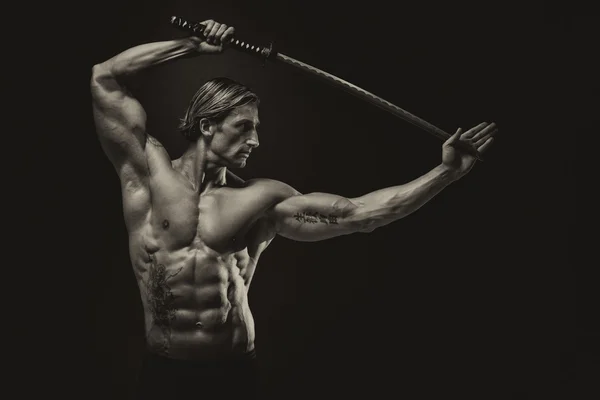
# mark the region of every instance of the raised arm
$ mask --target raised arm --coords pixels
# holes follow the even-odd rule
[[[454,144],[460,140],[472,145],[481,153],[485,152],[493,142],[492,136],[496,133],[495,124],[488,124],[483,123],[464,133],[460,129],[443,144],[442,163],[427,173],[408,183],[375,191],[360,197],[351,199],[326,193],[314,193],[303,195],[296,193],[277,204],[270,210],[270,217],[274,220],[277,233],[287,238],[299,241],[317,241],[358,232],[369,232],[402,218],[416,211],[446,187],[469,172],[476,161],[474,157],[455,148]]]
[[[103,149],[122,179],[129,180],[139,178],[148,172],[144,152],[146,144],[146,114],[142,106],[126,88],[125,79],[144,69],[162,64],[175,59],[201,54],[220,53],[223,49],[221,44],[233,34],[233,29],[210,20],[202,22],[207,26],[204,32],[206,40],[195,37],[144,44],[129,49],[93,67],[91,81],[93,112],[98,135]]]

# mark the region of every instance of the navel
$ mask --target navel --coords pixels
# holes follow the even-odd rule
[[[162,223],[162,225],[164,229],[168,229],[169,227],[169,223],[168,219],[165,219]]]

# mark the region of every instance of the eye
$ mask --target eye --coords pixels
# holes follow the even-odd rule
[[[249,122],[243,124],[243,131],[246,132],[253,130],[255,128],[253,124]],[[256,127],[257,132],[258,131],[258,127]]]

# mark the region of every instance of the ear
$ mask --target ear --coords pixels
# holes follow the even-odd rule
[[[207,118],[202,118],[198,123],[198,127],[202,135],[208,138],[212,138],[215,129],[214,124],[214,122]]]

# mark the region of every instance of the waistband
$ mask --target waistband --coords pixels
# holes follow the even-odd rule
[[[242,353],[232,353],[220,355],[214,355],[190,359],[186,359],[172,358],[168,356],[157,353],[149,349],[146,349],[144,357],[144,362],[149,363],[160,364],[165,366],[184,367],[208,367],[221,366],[250,363],[257,359],[256,349]]]

